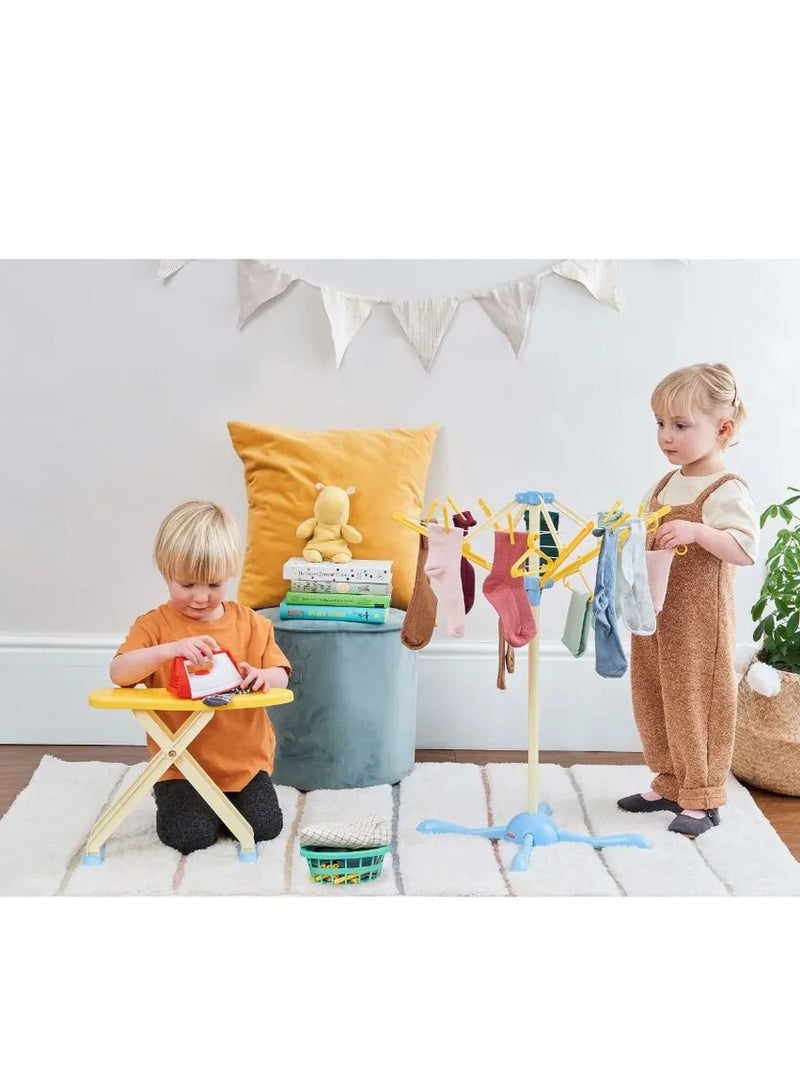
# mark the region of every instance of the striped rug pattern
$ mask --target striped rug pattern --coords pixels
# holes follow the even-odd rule
[[[104,864],[87,868],[81,862],[85,842],[93,822],[144,767],[102,762],[77,763],[46,756],[0,823],[0,896],[120,896],[287,895],[339,898],[395,896],[505,897],[744,896],[800,895],[800,867],[744,788],[731,777],[722,824],[694,842],[666,831],[671,814],[628,815],[615,808],[616,798],[645,788],[648,772],[641,766],[539,766],[539,797],[550,804],[555,822],[564,830],[583,834],[640,833],[652,848],[614,847],[597,850],[586,844],[567,842],[534,848],[527,872],[510,870],[516,849],[509,843],[459,834],[421,834],[415,828],[422,819],[435,818],[472,827],[503,825],[526,807],[527,769],[523,764],[419,764],[399,785],[303,793],[284,785],[277,788],[284,816],[284,831],[274,842],[260,843],[257,863],[241,864],[230,839],[185,857],[161,844],[155,833],[155,808],[151,795],[141,801],[107,842]],[[320,885],[311,881],[306,861],[299,854],[299,832],[305,825],[346,823],[373,817],[389,823],[393,844],[377,880],[357,885]]]

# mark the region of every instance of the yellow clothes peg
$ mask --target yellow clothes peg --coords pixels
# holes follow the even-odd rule
[[[493,518],[491,510],[486,502],[483,498],[479,497],[478,499],[478,503],[481,509],[488,518],[491,519]],[[495,529],[500,530],[499,524],[495,523],[493,525]]]
[[[609,521],[619,510],[621,505],[621,499],[615,499],[609,508],[607,508],[604,514],[603,523],[604,525],[608,525]]]
[[[410,519],[402,513],[394,512],[392,516],[400,524],[417,533],[428,537],[428,532],[425,525],[414,521]],[[426,520],[430,518],[431,512],[426,518]]]

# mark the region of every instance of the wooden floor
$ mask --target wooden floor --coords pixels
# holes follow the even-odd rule
[[[44,754],[51,754],[64,760],[83,761],[96,760],[132,764],[147,760],[148,752],[144,746],[78,746],[0,745],[0,817],[6,812],[20,791],[25,787]],[[800,798],[777,795],[754,788],[750,790],[756,802],[796,859],[800,862]],[[469,762],[480,764],[491,762],[527,762],[526,751],[426,750],[417,750],[416,760],[422,762]],[[543,751],[539,755],[540,762],[569,766],[575,764],[643,764],[642,755],[638,753]]]

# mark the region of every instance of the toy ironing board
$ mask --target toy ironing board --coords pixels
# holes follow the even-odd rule
[[[92,691],[89,696],[89,705],[95,708],[130,710],[160,748],[137,778],[95,823],[90,832],[83,859],[83,864],[102,864],[105,843],[138,801],[173,763],[195,788],[237,840],[239,857],[242,862],[253,862],[258,858],[253,829],[192,755],[187,752],[187,748],[214,716],[230,710],[271,706],[293,702],[293,694],[290,690],[278,688],[237,695],[223,708],[208,707],[198,700],[188,700],[175,697],[165,689],[147,688],[111,688]],[[170,731],[158,715],[158,711],[186,711],[190,714],[174,735]]]

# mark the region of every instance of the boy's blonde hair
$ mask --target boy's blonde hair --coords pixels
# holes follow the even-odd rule
[[[690,412],[693,408],[717,416],[719,420],[730,418],[734,423],[733,434],[722,445],[727,446],[731,443],[739,428],[747,417],[736,380],[731,369],[724,363],[704,363],[681,368],[670,373],[658,383],[651,396],[651,407],[657,415],[669,416],[682,412]]]
[[[238,569],[240,560],[240,537],[237,525],[229,513],[214,503],[199,501],[187,501],[171,511],[162,522],[157,534],[154,547],[154,560],[162,576],[167,580],[206,583],[221,583],[232,577]]]

